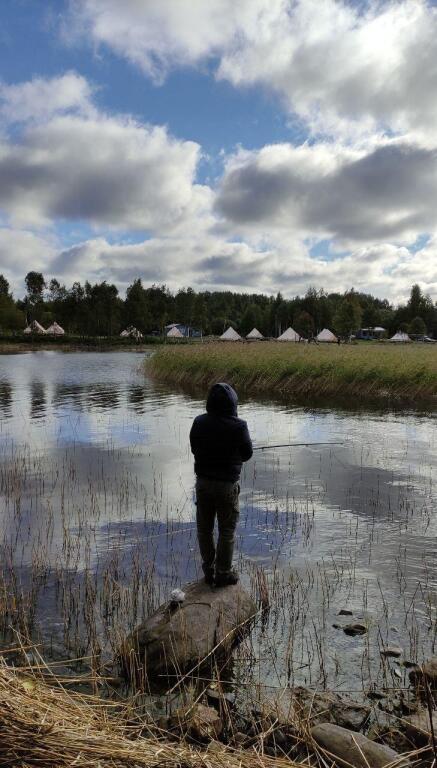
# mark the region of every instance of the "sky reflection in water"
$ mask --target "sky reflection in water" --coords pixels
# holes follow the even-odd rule
[[[246,466],[242,477],[241,516],[238,534],[238,558],[245,582],[255,584],[260,567],[275,595],[269,630],[263,627],[258,638],[260,649],[274,637],[278,655],[286,656],[289,647],[294,599],[302,600],[301,657],[310,622],[330,652],[323,675],[334,676],[339,686],[361,684],[364,645],[333,628],[338,610],[346,605],[372,623],[371,644],[387,639],[403,645],[407,656],[421,657],[432,651],[437,569],[435,490],[433,480],[437,458],[434,414],[359,412],[295,406],[249,400],[241,403],[240,415],[248,421],[255,444],[313,441],[341,441],[343,446],[260,451]],[[115,557],[118,577],[128,587],[138,560],[154,587],[154,604],[166,596],[169,588],[198,576],[199,568],[194,523],[193,468],[187,437],[193,417],[203,409],[203,400],[153,384],[142,372],[143,356],[133,353],[79,353],[38,352],[0,357],[0,450],[4,476],[9,476],[18,457],[27,457],[26,473],[21,478],[13,501],[3,491],[0,502],[0,517],[5,545],[14,541],[13,558],[26,585],[37,544],[45,540],[45,561],[68,572],[74,564],[61,559],[65,530],[75,543],[74,577],[79,583],[88,565],[103,579]],[[53,580],[48,579],[39,598],[40,621],[46,631],[61,624]],[[297,680],[320,683],[321,672],[312,661]],[[381,661],[375,649],[370,662],[376,670]],[[262,674],[271,679],[268,664]],[[19,525],[15,507],[19,496]]]

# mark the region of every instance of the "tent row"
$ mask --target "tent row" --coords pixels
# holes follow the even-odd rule
[[[278,337],[277,341],[292,342],[299,342],[302,338],[293,328],[289,327]],[[328,329],[324,329],[315,337],[318,342],[337,342],[338,340],[336,336]],[[230,326],[222,335],[220,339],[224,341],[237,341],[242,340],[242,337]],[[256,327],[251,332],[246,335],[246,339],[251,340],[261,340],[265,338]]]
[[[63,328],[54,321],[46,330],[38,321],[34,320],[25,328],[24,333],[27,334],[32,334],[51,335],[60,336],[66,334]]]
[[[329,329],[325,328],[315,337],[315,341],[329,343],[338,343],[338,337],[333,333]],[[303,339],[293,328],[289,327],[276,339],[280,341],[298,342]],[[219,338],[224,341],[235,341],[242,340],[242,337],[230,326],[224,334]],[[390,342],[411,342],[412,340],[407,333],[398,331],[394,336],[389,339]],[[251,340],[261,340],[265,338],[255,327],[251,332],[246,335],[246,339]]]

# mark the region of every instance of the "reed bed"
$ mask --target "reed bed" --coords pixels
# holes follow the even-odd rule
[[[287,758],[271,758],[253,750],[233,750],[218,742],[208,749],[197,749],[183,741],[169,742],[164,732],[160,736],[149,729],[148,724],[133,716],[131,707],[66,690],[53,679],[54,686],[49,686],[40,681],[37,676],[22,673],[2,665],[0,669],[0,765],[28,768],[69,768],[74,765],[78,768],[134,768],[159,766],[163,768],[253,768],[254,764],[262,768],[292,768],[297,764]]]
[[[435,399],[437,392],[437,348],[416,344],[405,345],[375,344],[338,345],[334,344],[316,345],[270,342],[237,343],[216,342],[195,345],[162,347],[146,363],[148,372],[159,380],[174,384],[189,385],[208,385],[218,380],[224,380],[251,393],[277,394],[291,396],[345,396],[375,398],[395,398],[413,400]]]

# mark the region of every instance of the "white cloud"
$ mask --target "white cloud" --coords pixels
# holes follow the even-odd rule
[[[143,230],[177,226],[188,213],[200,213],[208,205],[209,191],[193,183],[201,148],[194,142],[177,140],[169,136],[165,128],[141,125],[130,120],[100,116],[86,119],[74,116],[56,117],[42,126],[33,124],[16,143],[5,141],[0,148],[0,205],[15,223],[30,225],[48,224],[52,219],[85,220],[97,226],[130,228]]]
[[[183,65],[201,65],[210,59],[219,76],[238,86],[260,85],[277,91],[291,112],[297,112],[317,131],[350,133],[374,131],[382,126],[396,132],[415,131],[429,135],[434,130],[437,117],[437,102],[433,97],[437,64],[437,9],[427,0],[402,0],[370,3],[367,8],[334,0],[221,0],[148,0],[147,4],[135,0],[76,0],[73,4],[76,20],[82,24],[82,32],[98,44],[104,44],[139,66],[151,77],[162,78],[170,68]]]
[[[366,151],[354,151],[330,144],[305,145],[297,147],[287,144],[268,146],[258,151],[242,152],[229,159],[217,198],[216,207],[234,229],[245,232],[273,233],[279,231],[299,233],[303,236],[333,237],[348,247],[358,242],[412,242],[421,233],[434,231],[436,227],[435,211],[437,204],[437,151],[416,144],[399,141],[386,141]]]
[[[86,79],[74,72],[69,72],[61,76],[48,79],[34,77],[31,81],[15,84],[0,83],[0,117],[7,122],[17,123],[31,121],[43,121],[51,118],[56,115],[70,113],[89,114],[93,112],[92,99],[92,89]]]
[[[73,0],[72,5],[76,29],[85,35],[90,35],[95,43],[107,45],[120,55],[127,58],[154,79],[161,80],[171,67],[193,65],[212,56],[221,54],[237,35],[244,35],[244,30],[266,15],[280,9],[283,0],[241,0],[237,3],[233,0],[154,0],[143,2],[137,0],[126,0],[122,3],[117,0]],[[71,34],[71,25],[63,30],[66,35]],[[267,11],[270,4],[272,11]]]
[[[24,230],[18,230],[7,227],[0,227],[0,271],[8,280],[14,289],[21,292],[24,282],[24,277],[29,270],[43,271],[52,261],[55,256],[59,246],[55,238]]]
[[[18,296],[24,294],[23,278],[30,269],[41,270],[49,280],[53,275],[70,286],[75,280],[94,282],[104,280],[115,283],[122,293],[133,280],[140,276],[146,284],[166,282],[173,291],[188,285],[200,290],[237,290],[274,294],[279,290],[287,297],[305,293],[310,284],[330,291],[345,291],[353,287],[396,302],[407,298],[413,282],[419,282],[424,290],[437,300],[437,239],[433,239],[417,253],[411,253],[407,248],[386,243],[357,248],[346,255],[332,251],[325,257],[312,257],[302,241],[289,235],[270,244],[269,249],[260,249],[248,242],[228,242],[217,236],[193,233],[191,237],[157,237],[134,244],[126,242],[112,243],[103,237],[85,240],[65,249],[51,236],[0,227],[0,272],[4,273]]]

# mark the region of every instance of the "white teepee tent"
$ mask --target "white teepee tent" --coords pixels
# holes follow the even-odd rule
[[[64,329],[55,321],[47,328],[46,332],[47,334],[56,335],[61,336],[59,335],[64,335],[65,333]]]
[[[316,337],[317,342],[329,342],[334,343],[338,341],[337,337],[328,329],[324,328]]]
[[[230,341],[236,341],[241,340],[241,336],[231,327],[229,327],[220,337],[221,340]]]
[[[259,340],[264,339],[264,336],[259,332],[257,328],[253,328],[251,332],[246,335],[247,340]]]
[[[184,338],[184,337],[181,331],[175,326],[169,330],[167,334],[167,338]]]
[[[25,334],[37,333],[38,334],[46,334],[46,330],[35,320],[33,320],[30,324],[24,331]]]
[[[293,328],[289,327],[279,336],[277,340],[280,341],[284,341],[299,342],[300,338],[299,334],[297,334],[296,330],[295,332]]]
[[[390,342],[403,342],[403,343],[412,341],[408,335],[408,334],[404,332],[398,331],[394,336],[389,339]]]
[[[143,338],[143,334],[135,327],[134,326],[130,326],[124,330],[120,333],[120,337],[127,338],[133,338],[137,340],[139,340]]]

